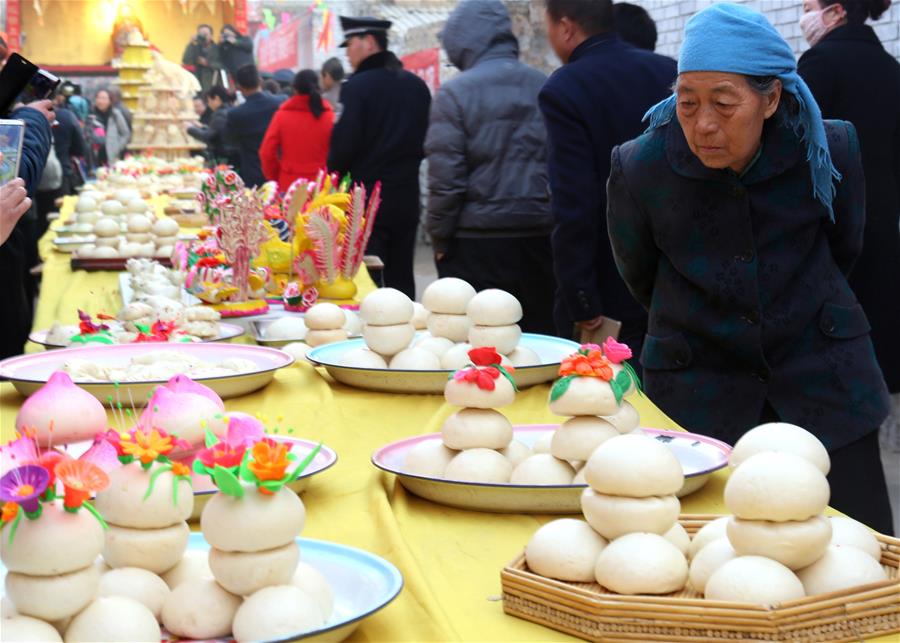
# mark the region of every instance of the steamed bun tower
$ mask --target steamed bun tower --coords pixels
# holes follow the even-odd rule
[[[554,433],[551,449],[555,456],[586,460],[582,474],[589,487],[582,493],[581,505],[585,520],[562,519],[547,523],[536,532],[526,548],[526,563],[536,573],[561,580],[585,582],[595,581],[613,591],[624,594],[648,593],[661,594],[680,590],[687,580],[688,570],[684,553],[687,537],[676,530],[680,504],[676,496],[683,483],[681,464],[668,448],[652,438],[639,434],[620,435],[615,426],[599,416],[614,416],[620,412],[624,396],[639,386],[636,374],[625,361],[632,355],[627,346],[610,339],[603,346],[587,345],[561,363],[560,378],[551,389],[550,408],[555,414],[575,416]]]
[[[513,404],[517,389],[507,369],[500,365],[501,356],[492,348],[476,348],[468,351],[472,364],[453,373],[445,386],[444,395],[447,402],[464,408],[447,418],[440,430],[445,447],[460,452],[448,462],[443,475],[447,478],[475,482],[508,482],[512,473],[512,463],[499,451],[509,446],[513,439],[512,425],[506,417],[495,409]]]

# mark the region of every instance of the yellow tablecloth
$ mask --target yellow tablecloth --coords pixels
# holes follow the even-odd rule
[[[556,641],[573,639],[553,630],[504,615],[500,599],[500,569],[518,555],[538,526],[556,517],[480,513],[449,508],[411,496],[393,478],[370,464],[371,453],[384,444],[409,436],[438,431],[442,420],[455,410],[436,395],[391,395],[357,390],[335,383],[305,362],[277,372],[274,382],[259,392],[225,402],[227,409],[263,414],[269,425],[305,438],[322,441],[338,453],[339,461],[328,471],[314,478],[302,498],[309,514],[303,535],[364,548],[393,562],[403,574],[406,587],[389,607],[365,621],[350,641]],[[48,257],[37,323],[46,327],[53,319],[74,320],[74,307],[114,310],[118,302],[113,273],[69,273],[66,260]],[[514,424],[559,422],[547,409],[548,386],[542,385],[519,392],[515,404],[503,410]],[[725,513],[722,494],[726,473],[720,472],[700,491],[683,500],[684,513]],[[16,412],[23,399],[8,382],[0,385],[0,431],[5,440],[11,436]],[[631,396],[645,426],[678,428],[646,398]]]

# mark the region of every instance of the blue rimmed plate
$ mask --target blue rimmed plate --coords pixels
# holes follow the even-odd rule
[[[421,393],[442,394],[451,370],[414,370],[361,368],[341,365],[341,357],[349,351],[367,346],[362,338],[315,347],[307,353],[307,360],[323,367],[337,381],[358,388],[395,393]],[[550,381],[557,377],[559,365],[563,358],[578,350],[579,344],[569,340],[537,334],[524,333],[518,344],[535,351],[541,360],[540,365],[515,367],[513,377],[519,389]]]

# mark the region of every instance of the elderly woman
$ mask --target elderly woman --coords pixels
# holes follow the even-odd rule
[[[797,424],[816,434],[830,451],[832,505],[883,532],[892,532],[891,512],[879,453],[877,428],[887,414],[887,391],[869,339],[869,323],[846,279],[862,245],[865,203],[859,144],[853,125],[842,121],[823,122],[818,106],[798,74],[792,50],[761,14],[742,6],[720,3],[699,12],[687,23],[674,95],[649,110],[650,127],[644,135],[613,150],[608,190],[609,234],[619,270],[634,296],[650,311],[648,333],[640,359],[648,394],[662,409],[688,429],[733,442],[755,425],[773,420]]]

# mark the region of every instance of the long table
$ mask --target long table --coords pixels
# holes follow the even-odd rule
[[[392,561],[404,575],[405,586],[399,597],[385,609],[365,621],[350,641],[558,641],[574,639],[553,630],[504,615],[500,598],[500,569],[520,553],[535,530],[555,516],[493,514],[455,509],[435,504],[407,493],[392,477],[371,465],[370,457],[378,447],[401,438],[438,431],[443,420],[454,411],[439,395],[392,395],[354,389],[335,382],[307,362],[278,371],[273,382],[261,391],[225,402],[227,409],[259,414],[270,425],[293,430],[292,436],[322,441],[338,453],[338,464],[314,478],[302,496],[308,515],[303,535],[363,548]],[[34,328],[47,328],[54,320],[76,323],[78,306],[90,312],[118,310],[117,273],[69,271],[68,256],[52,253],[46,255],[42,289]],[[558,423],[561,419],[547,410],[549,386],[543,385],[520,391],[513,405],[502,410],[514,424]],[[704,488],[681,501],[683,513],[727,514],[722,495],[727,472],[715,473]],[[8,382],[0,385],[0,434],[5,442],[12,435],[16,412],[23,399]],[[666,429],[680,428],[645,397],[631,396],[630,400],[640,412],[643,425]],[[363,283],[362,293],[371,287]]]

